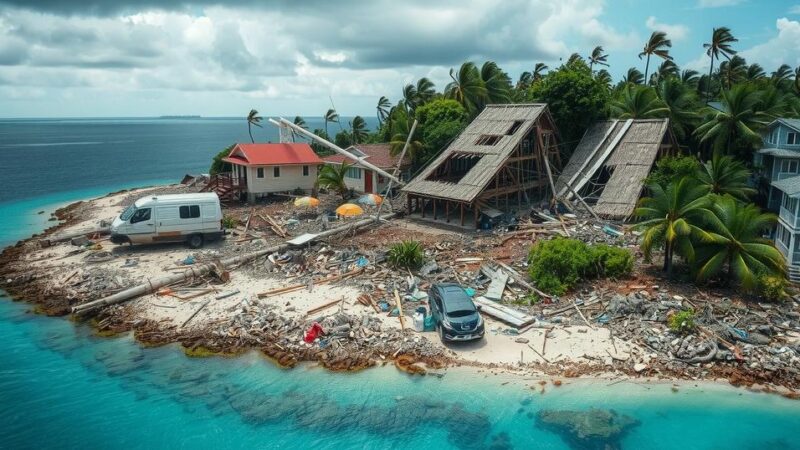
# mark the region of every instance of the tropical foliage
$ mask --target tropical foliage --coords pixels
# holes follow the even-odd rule
[[[351,165],[346,163],[339,165],[327,164],[322,166],[319,171],[317,179],[317,185],[320,187],[332,190],[336,192],[341,196],[343,200],[347,200],[349,195],[349,191],[345,180],[347,172]]]
[[[387,258],[388,262],[396,267],[412,269],[418,268],[422,266],[425,260],[424,250],[420,242],[409,240],[393,244],[389,249],[387,253]]]

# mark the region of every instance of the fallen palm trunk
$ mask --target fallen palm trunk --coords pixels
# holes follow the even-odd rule
[[[73,307],[71,311],[75,314],[84,314],[109,305],[121,303],[156,291],[165,286],[199,276],[204,275],[217,268],[215,264],[209,263],[191,267],[179,273],[155,279],[131,288],[122,291],[116,294]],[[220,260],[221,265],[226,267],[243,264],[259,257],[291,248],[291,244],[286,243],[247,254]],[[338,227],[320,233],[312,240],[317,240],[338,234],[338,233],[357,230],[375,223],[373,219],[364,219],[357,222]],[[392,218],[393,214],[386,217],[388,219]]]
[[[48,247],[52,244],[70,240],[74,238],[96,234],[102,235],[110,233],[110,227],[98,227],[96,228],[79,230],[72,232],[50,236],[39,241],[41,247]]]

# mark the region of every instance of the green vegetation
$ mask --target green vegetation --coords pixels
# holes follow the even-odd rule
[[[415,269],[421,267],[425,260],[423,248],[419,242],[415,241],[402,241],[402,242],[394,244],[390,247],[387,253],[387,259],[393,266],[411,269]]]
[[[695,314],[694,310],[690,308],[690,309],[680,311],[673,314],[668,317],[668,326],[671,331],[682,334],[688,333],[694,330],[695,326]]]
[[[239,221],[234,217],[229,215],[225,215],[221,221],[224,228],[229,229],[233,229],[238,225]]]
[[[671,180],[686,177],[694,176],[700,168],[700,163],[694,156],[678,156],[676,157],[665,157],[658,160],[655,167],[646,180],[646,184],[657,184],[664,188],[669,184]]]
[[[318,186],[335,191],[341,196],[343,200],[347,200],[349,196],[350,191],[346,184],[345,179],[347,172],[351,165],[346,163],[338,165],[327,164],[321,167],[318,174],[317,183]]]
[[[758,280],[758,293],[763,298],[770,301],[780,301],[785,300],[788,296],[785,289],[788,287],[788,282],[786,278],[780,276],[762,275]]]
[[[589,245],[577,239],[556,238],[552,240],[538,242],[532,246],[528,258],[530,276],[538,288],[545,292],[556,295],[562,295],[582,279],[598,277],[622,277],[630,274],[633,267],[633,256],[628,250],[604,245]]]
[[[254,125],[258,127],[262,127],[260,123],[262,121],[262,117],[258,115],[258,111],[254,109],[251,109],[247,116],[248,132],[250,136],[252,142],[254,143],[255,141],[252,134],[252,126]]]
[[[225,172],[227,163],[221,160],[228,156],[232,150],[234,146],[232,145],[217,153],[212,159],[212,163],[209,169],[209,175],[213,176],[219,173]]]

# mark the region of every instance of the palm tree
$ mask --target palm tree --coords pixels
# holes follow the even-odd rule
[[[654,89],[650,87],[644,86],[626,85],[620,93],[619,97],[610,104],[611,112],[614,117],[621,119],[644,119],[665,117],[669,114],[669,110],[663,102],[658,97]]]
[[[306,129],[307,129],[307,125],[304,119],[300,116],[296,116],[293,121],[294,124],[301,128]],[[291,130],[292,142],[296,142],[296,132],[293,130]]]
[[[664,246],[664,259],[663,270],[671,274],[673,256],[675,252],[692,262],[695,256],[693,240],[705,240],[707,233],[698,226],[707,210],[709,199],[704,188],[698,185],[688,176],[671,181],[665,188],[657,183],[649,184],[650,196],[641,199],[635,213],[641,221],[635,226],[643,231],[641,245],[645,257],[649,262],[654,246]]]
[[[795,69],[794,76],[794,87],[796,94],[800,95],[800,66],[799,66]]]
[[[706,54],[710,57],[711,61],[709,72],[709,79],[707,89],[706,103],[710,102],[711,88],[710,82],[712,77],[715,57],[718,61],[721,55],[728,59],[737,53],[731,46],[738,41],[731,33],[729,28],[724,27],[714,28],[712,34],[712,38],[710,43],[704,43],[703,46],[706,50]]]
[[[357,144],[362,143],[367,139],[368,135],[367,126],[366,121],[359,115],[355,116],[350,124],[353,144]]]
[[[251,109],[247,117],[248,128],[248,132],[250,136],[252,144],[255,142],[252,133],[251,127],[254,125],[258,127],[262,127],[260,123],[262,121],[262,117],[258,115],[258,111],[254,109]]]
[[[729,156],[725,156],[715,155],[712,160],[702,164],[697,174],[697,178],[699,182],[710,194],[723,195],[728,195],[742,202],[747,202],[750,196],[755,194],[756,190],[750,187],[748,183],[750,176],[749,170],[740,162]]]
[[[478,105],[482,103],[487,94],[486,88],[483,83],[480,72],[473,62],[466,62],[462,64],[457,72],[452,67],[450,70],[450,76],[452,80],[445,88],[445,96],[455,100],[461,104],[468,111],[474,113]]]
[[[416,88],[416,101],[415,106],[420,106],[426,103],[435,97],[436,93],[434,84],[431,80],[426,77],[422,77],[417,81]]]
[[[745,76],[748,81],[754,81],[766,78],[766,74],[763,68],[758,63],[754,63],[748,66],[746,76]]]
[[[783,87],[790,83],[792,78],[793,74],[792,68],[786,64],[782,64],[776,71],[771,74],[771,79],[774,84],[779,87]]]
[[[761,99],[760,94],[751,84],[738,84],[728,91],[723,91],[721,100],[723,112],[709,109],[704,122],[695,131],[695,135],[700,138],[700,142],[711,144],[715,152],[730,151],[735,144],[740,148],[744,147],[751,150],[762,142],[759,132],[768,122],[757,111]]]
[[[337,112],[333,109],[331,108],[325,113],[324,117],[325,131],[326,135],[331,136],[328,132],[328,124],[329,122],[334,123],[338,123],[339,121],[339,116]]]
[[[626,74],[623,78],[623,82],[626,84],[637,84],[635,85],[643,84],[644,80],[643,74],[635,68],[632,67],[628,69]]]
[[[687,137],[688,131],[696,122],[698,118],[697,109],[697,99],[694,91],[688,87],[675,77],[668,77],[661,80],[656,88],[656,92],[659,98],[668,110],[667,116],[670,120],[670,125],[673,132],[680,141],[684,141]]]
[[[672,46],[671,40],[666,38],[666,33],[661,31],[654,31],[648,41],[644,46],[643,51],[638,55],[641,60],[642,56],[647,56],[646,68],[644,75],[644,79],[647,80],[650,60],[651,55],[655,55],[666,60],[672,60],[672,58],[669,54],[669,50]]]
[[[327,164],[322,166],[318,173],[317,182],[318,186],[336,191],[342,198],[343,200],[347,200],[349,192],[349,188],[347,187],[345,178],[348,170],[352,165],[344,162],[340,165]]]
[[[487,61],[482,65],[480,73],[482,81],[486,91],[485,100],[489,103],[510,103],[511,83],[510,77],[498,67],[496,63],[492,61]]]
[[[699,83],[700,77],[699,73],[697,71],[689,69],[681,71],[680,78],[682,83],[683,83],[692,89],[697,89]]]
[[[536,63],[534,67],[534,69],[532,73],[532,81],[534,82],[538,81],[542,79],[544,75],[544,72],[548,70],[549,68],[546,64],[542,63]]]
[[[404,108],[396,108],[392,113],[389,120],[390,130],[390,143],[391,147],[390,152],[393,156],[399,155],[407,139],[414,120]],[[420,133],[416,132],[412,139],[407,150],[409,158],[413,161],[417,161],[424,146],[419,137]]]
[[[679,68],[672,60],[665,60],[659,66],[656,71],[651,78],[656,77],[655,81],[659,81],[664,79],[668,77],[679,77],[680,73]]]
[[[519,79],[516,85],[516,89],[521,90],[526,90],[531,84],[533,80],[533,76],[531,72],[525,71],[520,74]]]
[[[609,65],[607,62],[608,55],[604,54],[604,50],[602,46],[598,46],[593,49],[588,59],[589,61],[589,67],[591,71],[594,64],[602,65],[608,67]]]
[[[758,279],[761,275],[785,275],[784,257],[769,240],[761,237],[763,232],[772,228],[777,219],[775,215],[762,213],[756,205],[738,202],[732,196],[723,196],[715,199],[709,208],[711,213],[706,217],[709,240],[697,248],[696,280],[702,282],[720,274],[727,267],[727,280],[735,279],[745,290],[750,291],[756,287]]]
[[[565,64],[565,65],[570,66],[574,64],[579,61],[582,62],[584,61],[580,54],[576,53],[572,53]]]
[[[605,69],[601,69],[595,74],[595,78],[597,81],[608,89],[610,89],[612,81],[613,81],[611,76],[609,72]]]
[[[376,108],[378,121],[380,125],[385,121],[388,116],[391,105],[390,101],[384,96],[381,96],[379,100]]]
[[[721,62],[719,69],[719,75],[721,83],[729,89],[735,84],[738,83],[746,78],[748,69],[746,61],[741,57],[735,54],[730,60]]]

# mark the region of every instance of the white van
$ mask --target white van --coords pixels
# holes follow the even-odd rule
[[[196,193],[153,196],[138,199],[115,219],[111,227],[111,241],[117,244],[130,243],[187,242],[191,248],[200,248],[205,241],[216,239],[223,235],[222,216],[220,202],[216,193]]]

